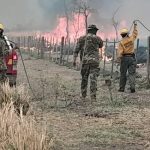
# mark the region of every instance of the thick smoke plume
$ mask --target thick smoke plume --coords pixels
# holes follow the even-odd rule
[[[38,31],[36,30],[45,31],[50,31],[54,29],[57,23],[57,18],[65,15],[64,2],[65,1],[68,10],[77,0],[1,0],[0,9],[0,22],[4,24],[5,25],[7,29],[15,31]],[[118,7],[121,7],[116,15],[116,19],[118,22],[125,21],[126,21],[126,26],[129,27],[134,19],[139,19],[143,21],[149,28],[150,26],[150,21],[148,18],[148,12],[150,4],[149,0],[140,1],[142,0],[85,0],[88,1],[88,5],[94,10],[89,20],[89,23],[94,23],[98,25],[103,30],[108,32],[112,30],[112,18],[113,14]],[[148,34],[146,30],[140,26],[140,35],[146,37]]]

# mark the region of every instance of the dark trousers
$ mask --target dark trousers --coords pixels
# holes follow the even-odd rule
[[[88,79],[90,75],[90,94],[91,98],[95,98],[94,99],[96,98],[97,84],[97,80],[99,73],[99,64],[82,64],[81,73],[82,78],[81,85],[81,89],[82,97],[86,97],[87,95]]]
[[[121,74],[120,77],[120,89],[123,90],[125,89],[127,78],[127,70],[128,72],[129,79],[130,89],[135,89],[135,82],[136,66],[136,61],[135,57],[129,56],[123,56],[121,59],[120,74]]]

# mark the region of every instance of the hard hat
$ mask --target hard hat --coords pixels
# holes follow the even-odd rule
[[[120,34],[125,34],[129,33],[128,29],[126,28],[124,28],[120,30]]]
[[[89,25],[88,28],[88,30],[94,29],[99,30],[96,26],[97,25]]]
[[[0,24],[0,29],[4,30],[4,28],[3,24]]]

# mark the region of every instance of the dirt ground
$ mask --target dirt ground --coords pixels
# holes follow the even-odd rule
[[[53,136],[54,142],[53,148],[56,150],[150,150],[150,91],[143,86],[138,85],[136,94],[131,94],[127,91],[121,94],[117,92],[118,86],[118,81],[112,82],[111,92],[109,90],[104,81],[105,79],[101,76],[99,77],[98,84],[98,98],[96,103],[91,104],[88,96],[87,102],[84,106],[80,105],[80,72],[75,70],[68,69],[67,67],[57,65],[47,60],[43,60],[35,59],[24,55],[24,61],[32,88],[36,96],[33,96],[31,91],[28,87],[28,85],[21,61],[19,61],[18,68],[18,79],[17,84],[24,84],[29,91],[32,98],[30,105],[32,111],[27,115],[34,115],[38,123],[42,126],[46,126],[48,130],[48,135]],[[138,84],[143,83],[141,78]],[[112,99],[110,99],[110,93],[112,92]]]

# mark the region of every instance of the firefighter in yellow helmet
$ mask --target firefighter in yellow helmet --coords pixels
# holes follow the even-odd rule
[[[3,24],[0,24],[0,29],[3,30],[4,30],[4,28]]]
[[[4,29],[4,28],[3,24],[0,24],[0,82],[4,82],[5,81],[7,77],[6,78],[6,73],[7,69],[5,61],[5,55],[6,57],[9,53],[9,51],[3,35]]]
[[[120,65],[120,83],[119,85],[120,87],[118,91],[120,92],[124,92],[126,84],[127,78],[127,71],[128,73],[129,81],[131,93],[134,93],[135,91],[135,82],[136,64],[136,60],[134,50],[134,43],[136,39],[138,34],[137,28],[137,24],[134,20],[134,28],[131,36],[129,36],[129,32],[128,29],[125,28],[120,31],[120,35],[122,36],[122,39],[119,44],[118,49],[118,59],[119,59],[121,64]]]

